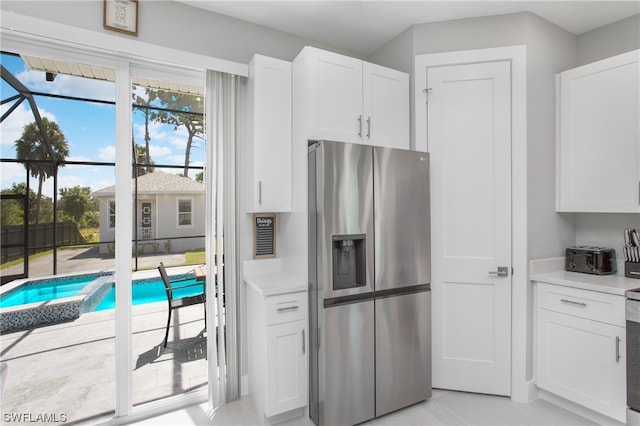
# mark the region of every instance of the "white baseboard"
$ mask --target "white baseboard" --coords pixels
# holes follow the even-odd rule
[[[240,387],[241,392],[241,396],[245,396],[248,395],[249,391],[248,386],[248,375],[242,375],[241,378],[241,389]]]
[[[539,397],[544,400],[582,417],[583,417],[600,425],[615,426],[623,426],[625,423],[620,422],[610,417],[606,416],[582,406],[539,388],[538,389]]]
[[[530,380],[521,387],[519,391],[514,389],[511,396],[511,400],[515,402],[528,403],[535,401],[539,397],[538,392],[538,388],[536,385],[534,380]]]

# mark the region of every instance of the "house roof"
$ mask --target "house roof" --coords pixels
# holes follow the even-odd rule
[[[137,184],[137,190],[138,194],[204,194],[205,190],[204,184],[195,181],[178,175],[159,171],[146,174],[138,177]],[[99,197],[115,196],[115,184],[93,192],[93,195]]]

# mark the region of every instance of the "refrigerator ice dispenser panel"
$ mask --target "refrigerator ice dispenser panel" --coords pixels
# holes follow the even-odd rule
[[[366,238],[364,234],[358,234],[356,235],[332,235],[333,290],[339,290],[366,286]]]

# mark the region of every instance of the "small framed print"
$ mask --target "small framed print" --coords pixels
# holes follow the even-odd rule
[[[253,256],[255,259],[276,257],[276,214],[254,214],[254,251]]]
[[[104,0],[104,19],[103,24],[104,28],[110,30],[136,36],[138,32],[138,0]]]

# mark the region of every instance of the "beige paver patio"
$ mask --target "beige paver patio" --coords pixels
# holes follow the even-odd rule
[[[63,418],[69,423],[84,423],[113,414],[115,405],[114,309],[84,314],[76,321],[5,334],[0,337],[1,347],[0,360],[8,362],[8,375],[1,403],[2,423],[30,423],[38,416],[50,416],[48,420],[37,424],[59,424]],[[194,306],[174,311],[168,346],[164,348],[163,343],[167,314],[166,301],[134,306],[132,318],[132,398],[135,405],[194,390],[207,385],[206,335],[203,306]],[[20,422],[16,416],[23,416]]]

